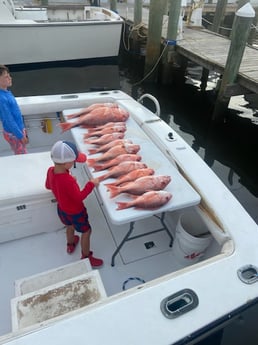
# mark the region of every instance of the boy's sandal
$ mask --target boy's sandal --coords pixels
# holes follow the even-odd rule
[[[78,237],[80,236],[76,235],[74,237],[74,242],[71,244],[67,243],[67,252],[68,254],[72,254],[75,250],[76,247],[78,243],[80,238]]]

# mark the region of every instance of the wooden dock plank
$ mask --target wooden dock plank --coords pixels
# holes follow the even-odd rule
[[[227,57],[230,47],[231,41],[227,38],[221,36],[204,29],[198,30],[190,28],[184,28],[183,39],[178,41],[177,40],[176,51],[186,57],[198,64],[208,69],[222,74],[226,65]],[[258,94],[258,50],[252,47],[246,46],[243,58],[239,70],[238,83],[253,92]]]

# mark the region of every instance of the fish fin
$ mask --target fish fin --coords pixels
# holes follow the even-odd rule
[[[116,196],[120,193],[120,188],[115,186],[109,186],[110,198],[114,198]]]
[[[105,185],[107,188],[108,191],[110,186],[111,186],[111,187],[116,185],[112,183],[106,183]]]
[[[105,174],[98,177],[99,182],[102,182],[104,180],[108,177],[107,174]]]
[[[92,126],[88,124],[81,124],[81,127],[87,129],[89,131],[95,131],[97,127],[93,125]]]
[[[84,143],[88,144],[92,144],[91,140],[84,139]]]
[[[88,166],[92,167],[92,165],[93,167],[95,163],[95,159],[87,159],[87,162]]]
[[[100,164],[98,165],[99,164],[95,164],[93,165],[94,169],[95,172],[103,170],[105,170],[104,166]]]
[[[72,123],[62,122],[63,123],[59,123],[59,127],[63,130],[61,131],[64,132],[70,130],[73,126],[73,124]]]
[[[90,133],[85,133],[84,136],[85,139],[93,138],[98,137],[98,135],[94,135],[94,132],[88,132]]]
[[[97,153],[97,149],[88,149],[88,153],[91,154],[89,155]]]
[[[135,199],[139,197],[139,195],[138,195],[127,193],[127,195],[133,199]]]
[[[71,119],[79,117],[79,115],[75,113],[76,114],[70,114],[66,116],[68,117],[66,118]]]
[[[116,210],[120,210],[128,208],[129,206],[127,202],[116,202],[117,206]]]

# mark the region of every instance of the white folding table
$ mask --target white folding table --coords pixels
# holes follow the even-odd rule
[[[154,170],[156,175],[167,175],[171,176],[171,183],[164,189],[172,194],[172,198],[168,203],[156,210],[142,210],[131,208],[121,210],[117,210],[117,201],[128,201],[132,200],[128,194],[123,193],[111,199],[104,183],[110,183],[115,180],[110,178],[100,183],[97,191],[102,202],[107,212],[109,218],[112,223],[118,225],[129,223],[129,230],[121,242],[112,256],[111,265],[114,266],[115,257],[123,246],[125,242],[137,237],[149,235],[149,232],[134,237],[130,237],[133,231],[135,222],[142,219],[154,216],[159,218],[162,224],[162,228],[155,231],[166,230],[171,239],[170,244],[171,246],[173,238],[164,221],[165,214],[166,212],[180,209],[196,205],[200,202],[200,196],[179,172],[173,163],[169,161],[166,157],[144,132],[136,122],[130,117],[126,122],[127,128],[125,135],[125,139],[131,139],[134,144],[139,144],[141,150],[137,153],[143,157],[141,161]],[[80,127],[73,127],[72,134],[79,150],[85,153],[88,157],[93,158],[98,157],[104,153],[93,154],[89,156],[88,149],[94,147],[94,145],[86,144],[83,137],[86,132],[87,134],[87,129]],[[107,172],[107,170],[96,172],[86,164],[87,173],[90,178],[95,178]],[[78,110],[64,110],[63,115],[66,120],[68,115]]]

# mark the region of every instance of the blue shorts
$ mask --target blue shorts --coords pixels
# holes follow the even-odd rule
[[[68,214],[60,209],[61,208],[57,207],[58,216],[63,224],[69,226],[69,225],[73,225],[76,231],[81,232],[79,233],[84,233],[92,229],[91,228],[91,227],[88,220],[88,216],[86,208],[84,208],[84,210],[78,214],[72,214],[74,215]]]

